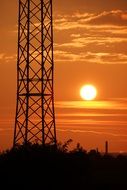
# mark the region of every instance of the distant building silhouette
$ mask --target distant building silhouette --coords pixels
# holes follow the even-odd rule
[[[108,141],[106,141],[105,144],[105,154],[106,154],[110,153],[108,152],[109,150],[107,149],[109,149],[108,145]]]

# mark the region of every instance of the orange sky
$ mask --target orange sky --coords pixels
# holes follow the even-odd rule
[[[54,44],[55,66],[55,90],[56,112],[56,119],[58,140],[68,140],[68,138],[72,138],[75,143],[79,142],[87,149],[95,148],[98,147],[102,152],[104,149],[104,142],[109,139],[110,151],[127,151],[127,90],[126,86],[127,66],[127,13],[126,9],[127,5],[127,0],[93,0],[71,0],[67,1],[57,0],[53,0],[54,6]],[[1,92],[0,97],[0,145],[1,149],[9,147],[12,145],[13,130],[14,125],[16,96],[16,64],[17,42],[17,26],[18,4],[17,0],[10,1],[6,0],[0,2],[0,24],[1,28],[0,33],[0,86]],[[97,87],[98,91],[97,101],[90,104],[81,100],[79,93],[80,87],[86,83],[92,83]]]

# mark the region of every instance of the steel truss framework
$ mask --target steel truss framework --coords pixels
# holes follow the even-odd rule
[[[14,135],[14,147],[18,144],[36,143],[49,144],[56,144],[55,113],[54,115],[53,76],[54,67],[53,56],[53,38],[52,15],[52,0],[19,0],[19,10],[18,33],[18,49],[17,72],[17,79],[18,77],[17,86],[17,100],[16,115]]]

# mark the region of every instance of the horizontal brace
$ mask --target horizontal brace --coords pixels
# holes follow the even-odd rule
[[[51,96],[53,94],[48,94],[36,93],[22,93],[24,94],[19,94],[19,96],[24,96],[28,97],[33,96],[44,96],[42,97],[47,96]]]
[[[30,82],[35,81],[52,81],[52,79],[19,79],[17,80],[21,82],[22,81],[26,81]]]

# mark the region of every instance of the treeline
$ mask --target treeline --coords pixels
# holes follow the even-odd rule
[[[75,189],[79,190],[80,189],[105,189],[103,188],[110,189],[121,189],[127,187],[127,157],[119,154],[116,158],[110,155],[103,155],[96,150],[92,150],[88,152],[81,147],[79,143],[74,150],[70,151],[68,149],[69,143],[72,141],[70,140],[62,144],[59,143],[57,146],[48,145],[44,147],[38,144],[33,144],[21,145],[14,148],[1,153],[0,158],[0,185],[12,189],[35,189],[39,190],[44,189],[44,190],[55,189],[66,189],[64,190],[70,189],[74,190]]]

